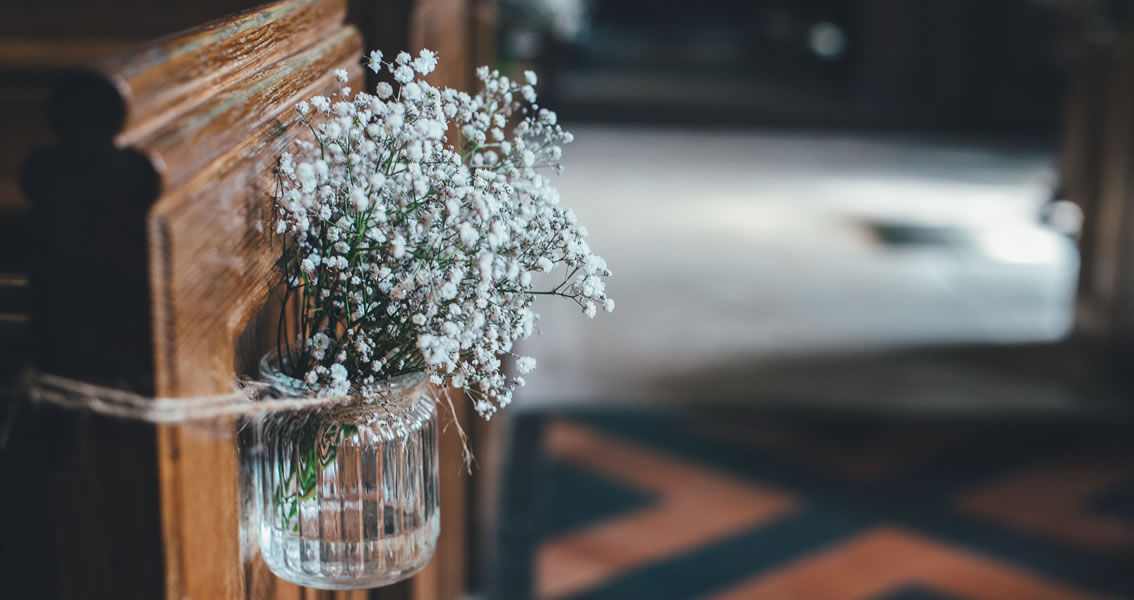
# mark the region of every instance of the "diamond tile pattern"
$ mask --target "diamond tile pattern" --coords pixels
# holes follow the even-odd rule
[[[1134,439],[1123,424],[1062,421],[932,420],[835,417],[775,417],[736,410],[620,410],[529,413],[518,416],[503,521],[499,598],[589,599],[662,598],[848,600],[945,599],[1002,600],[1134,598],[1134,510],[1127,505],[1134,489]]]

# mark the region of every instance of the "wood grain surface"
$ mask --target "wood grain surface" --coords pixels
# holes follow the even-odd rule
[[[305,50],[342,29],[346,10],[345,0],[289,0],[252,9],[102,60],[92,68],[113,83],[127,101],[126,121],[121,131],[125,142],[129,143],[145,134],[148,129],[175,119],[217,91],[232,88],[245,89],[255,85],[246,81],[234,83],[275,64],[281,59]]]
[[[37,222],[46,224],[31,276],[38,309],[33,319],[40,343],[40,368],[89,380],[122,382],[142,392],[174,396],[231,390],[236,360],[234,347],[242,329],[264,303],[278,251],[263,232],[272,199],[264,183],[291,131],[291,108],[298,99],[328,86],[333,68],[350,67],[360,82],[361,36],[342,24],[345,2],[303,0],[269,5],[128,51],[62,78],[51,105],[57,144],[28,158],[24,179]],[[91,483],[56,507],[79,505],[74,518],[58,520],[68,556],[100,558],[97,571],[63,565],[59,597],[156,597],[139,589],[160,589],[166,598],[267,598],[296,591],[295,586],[279,585],[262,594],[249,588],[242,562],[254,554],[241,546],[236,422],[228,418],[174,426],[129,425],[130,436],[121,435],[122,424],[79,416],[87,455],[110,458],[109,449],[132,461],[81,462],[75,479]],[[143,473],[119,486],[98,485],[99,477],[124,471]],[[107,553],[105,544],[116,536],[131,552]],[[133,528],[142,513],[157,520],[141,530]],[[104,515],[91,514],[90,508],[109,508]]]
[[[230,391],[235,375],[250,373],[271,340],[271,324],[281,308],[272,299],[280,248],[270,232],[275,159],[300,130],[293,107],[298,100],[337,88],[331,72],[344,67],[355,90],[366,84],[361,67],[363,44],[358,28],[344,24],[346,0],[294,0],[272,3],[131,49],[64,75],[48,103],[56,143],[29,156],[22,184],[31,202],[35,258],[28,267],[37,366],[52,372],[169,397]],[[50,437],[33,434],[58,429],[80,441],[52,449],[54,459],[36,462],[35,482],[52,490],[50,501],[20,506],[56,528],[55,543],[43,544],[38,577],[57,582],[46,597],[79,597],[414,599],[457,598],[466,593],[469,483],[460,462],[461,446],[453,426],[442,437],[442,534],[436,560],[411,582],[367,592],[325,592],[300,588],[274,577],[259,558],[247,515],[247,467],[239,453],[242,425],[232,418],[156,427],[37,407],[13,443],[29,455],[48,451]],[[436,84],[466,86],[472,69],[467,62],[470,23],[465,0],[393,1],[370,4],[359,24],[372,35],[397,30],[411,46],[441,49],[448,68],[430,79]],[[24,472],[5,454],[0,470]],[[459,402],[463,422],[472,418],[466,403]],[[125,550],[107,553],[108,539]]]

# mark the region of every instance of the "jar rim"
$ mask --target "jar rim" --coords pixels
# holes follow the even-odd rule
[[[279,351],[272,349],[263,355],[259,364],[259,375],[261,379],[284,392],[295,395],[304,395],[318,392],[318,388],[310,386],[304,381],[286,374],[279,368]],[[400,374],[396,376],[379,380],[372,384],[373,391],[390,393],[391,392],[406,391],[416,387],[425,381],[425,370],[420,370]]]

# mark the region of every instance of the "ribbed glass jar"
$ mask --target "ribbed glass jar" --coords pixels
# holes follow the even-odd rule
[[[423,393],[423,374],[415,373],[389,380],[383,396],[385,404],[357,402],[347,406],[271,414],[260,422],[255,463],[259,516],[259,544],[264,561],[275,574],[297,584],[324,589],[359,589],[388,585],[411,576],[427,564],[434,552],[439,532],[437,413],[433,401]],[[282,374],[277,368],[274,354],[267,355],[260,365],[262,380],[293,396],[310,393],[302,382]]]

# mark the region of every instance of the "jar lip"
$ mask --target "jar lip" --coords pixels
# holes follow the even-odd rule
[[[313,388],[303,381],[286,374],[279,368],[279,355],[277,350],[270,350],[261,357],[259,365],[259,374],[261,379],[287,393],[298,395],[304,395],[318,392],[318,386]],[[393,392],[412,389],[425,381],[425,370],[405,373],[389,378],[377,381],[371,386],[375,391],[386,392]]]

